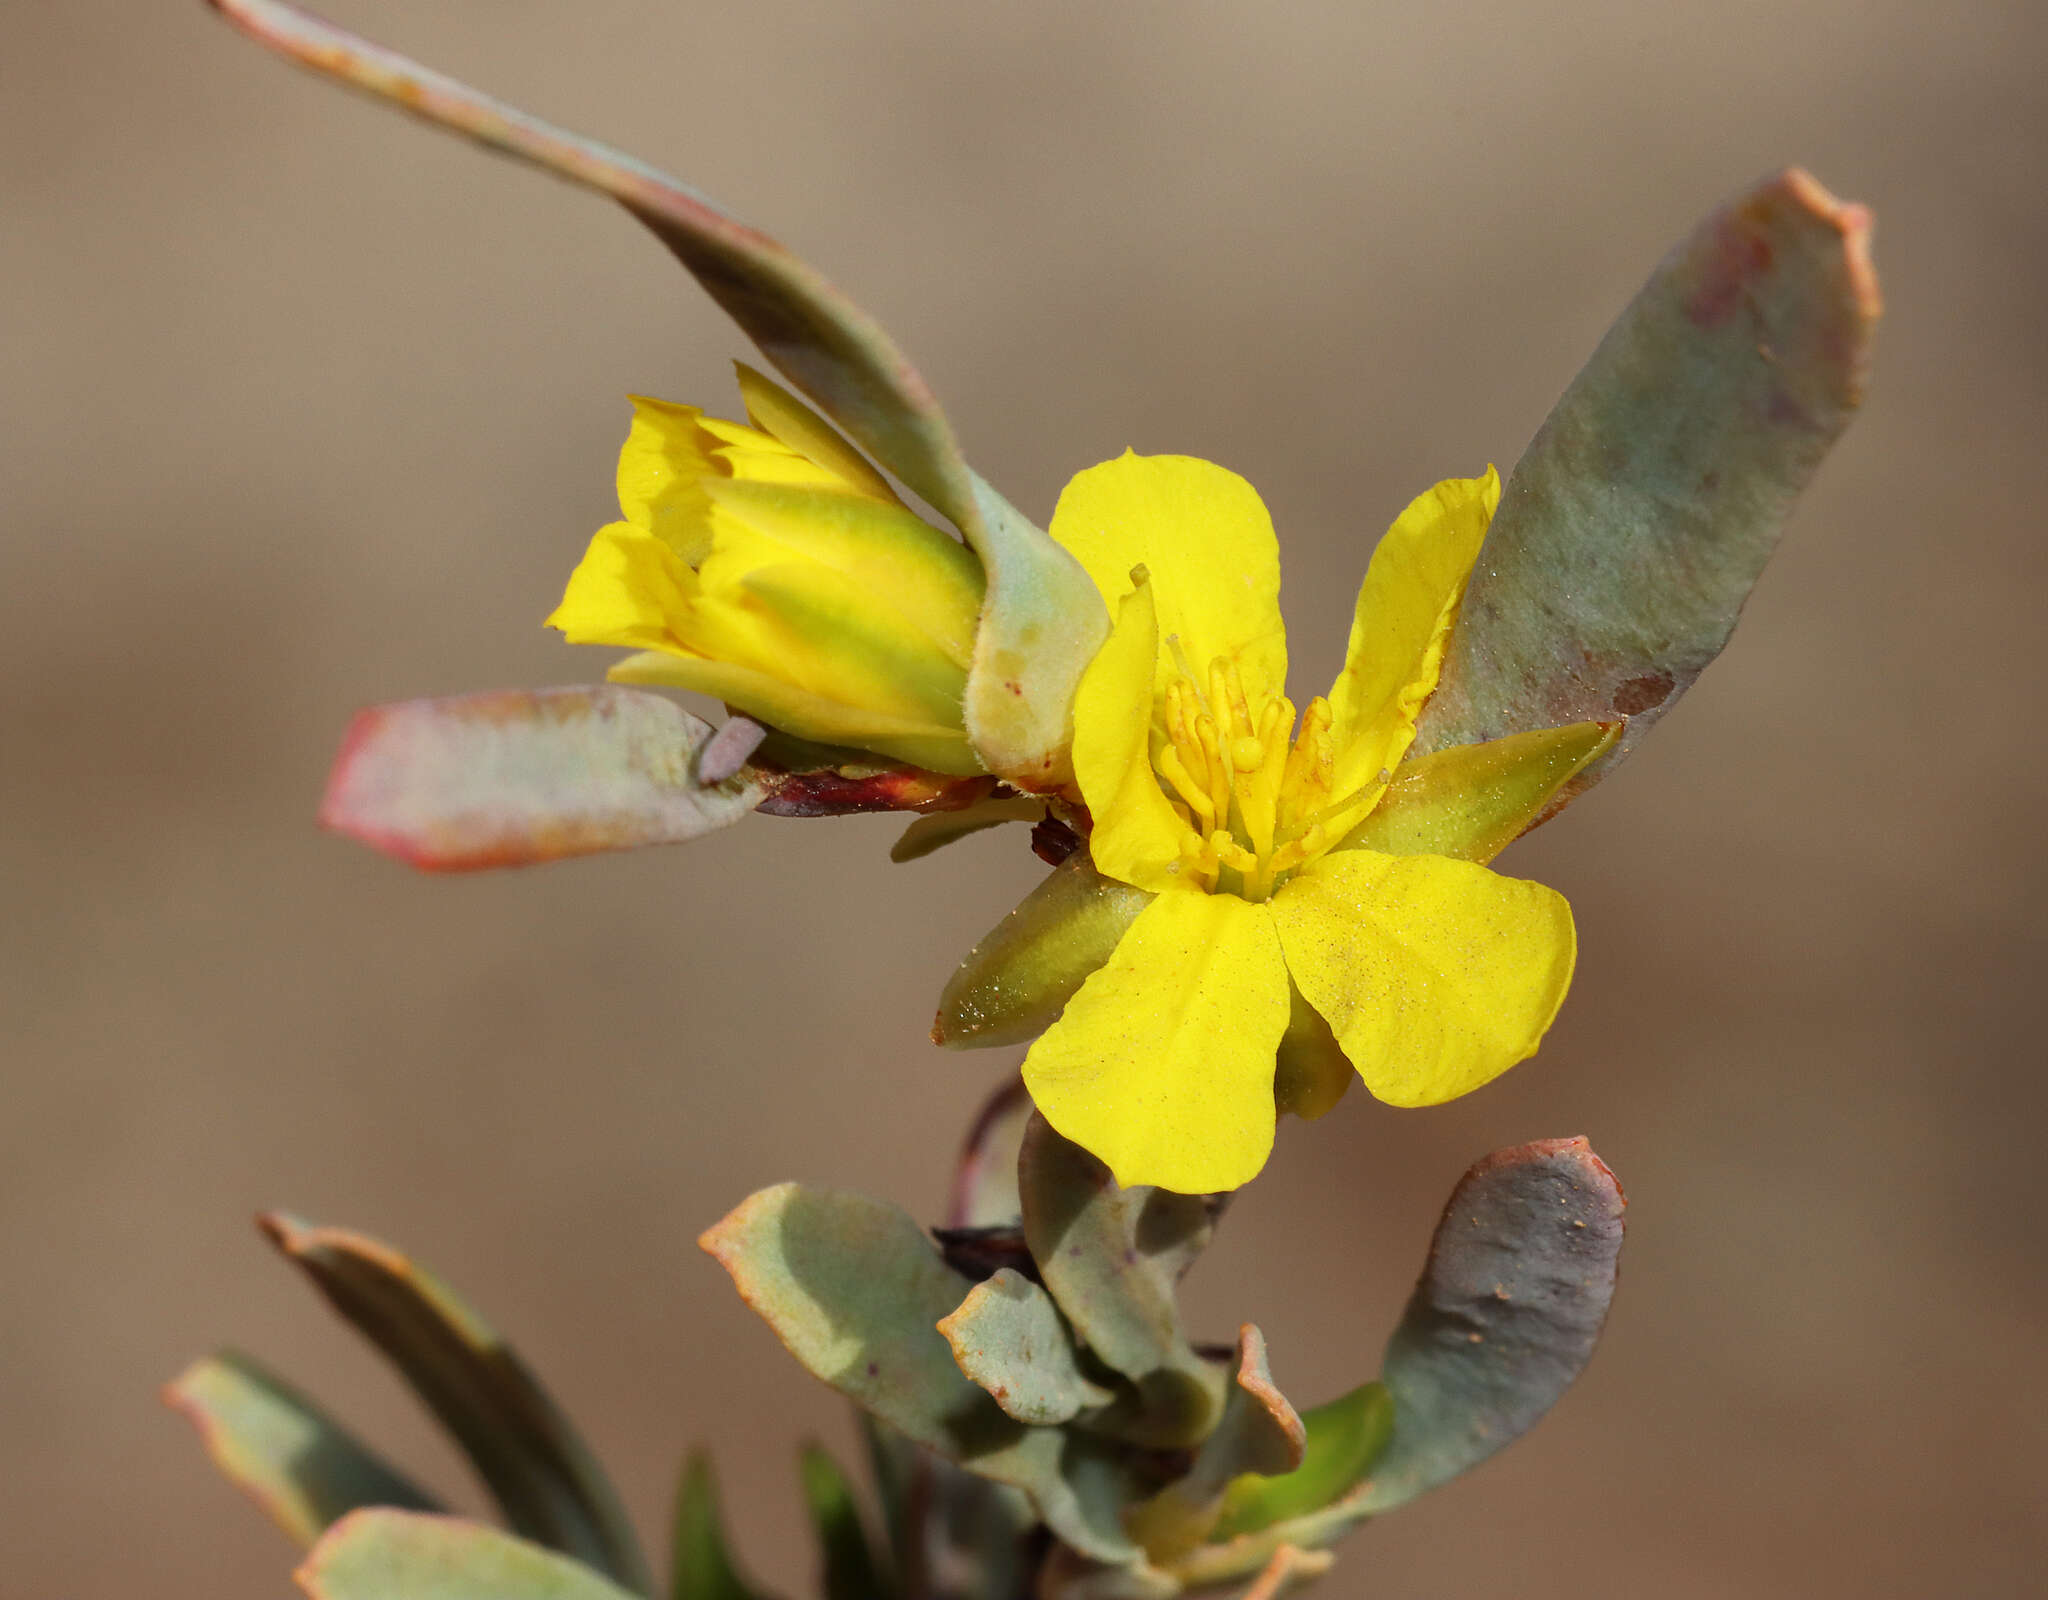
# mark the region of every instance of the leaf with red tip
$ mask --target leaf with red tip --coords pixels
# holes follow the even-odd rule
[[[459,1444],[516,1530],[645,1593],[650,1588],[648,1569],[616,1493],[566,1416],[509,1345],[449,1288],[398,1251],[366,1236],[274,1213],[258,1218],[265,1233],[292,1264],[303,1270],[334,1309],[380,1350]]]
[[[1361,1517],[1390,1510],[1478,1464],[1523,1434],[1545,1414],[1590,1361],[1614,1291],[1625,1201],[1619,1184],[1583,1138],[1546,1140],[1499,1151],[1476,1164],[1459,1183],[1439,1223],[1426,1268],[1386,1352],[1382,1377],[1395,1402],[1393,1436],[1365,1482],[1346,1501]]]
[[[311,1600],[632,1600],[631,1593],[578,1562],[488,1526],[453,1517],[372,1508],[345,1516],[319,1542],[293,1576]]]
[[[609,684],[533,691],[500,691],[395,703],[360,711],[345,737],[320,810],[320,823],[417,867],[438,872],[527,865],[594,852],[685,841],[732,824],[754,810],[769,791],[766,780],[749,768],[722,782],[706,784],[698,776],[698,757],[715,736],[711,725],[658,696]]]
[[[194,1364],[163,1389],[163,1400],[193,1423],[213,1464],[297,1543],[308,1546],[345,1513],[370,1505],[432,1511],[439,1505],[304,1396],[239,1352],[225,1352]]]
[[[853,1193],[783,1184],[755,1193],[698,1240],[728,1272],[745,1302],[764,1319],[801,1365],[902,1434],[983,1477],[1026,1491],[1055,1536],[1098,1561],[1123,1562],[1137,1554],[1118,1522],[1127,1489],[1115,1453],[1067,1430],[1020,1424],[961,1372],[937,1324],[957,1308],[971,1284],[948,1266],[912,1218],[893,1206]]]
[[[1558,403],[1510,476],[1469,583],[1437,688],[1419,722],[1413,755],[1568,723],[1628,719],[1618,744],[1571,780],[1552,804],[1553,811],[1613,769],[1723,648],[1800,492],[1859,405],[1881,300],[1869,257],[1870,213],[1839,202],[1809,175],[1794,168],[1760,183],[1711,215],[1661,264]]]
[[[238,29],[287,58],[442,126],[616,200],[651,230],[773,364],[879,461],[955,524],[981,559],[989,581],[963,708],[977,752],[992,770],[1029,788],[1050,789],[1066,778],[1072,691],[1109,629],[1100,594],[1079,564],[968,467],[930,387],[876,321],[773,238],[736,220],[690,187],[627,155],[560,129],[278,0],[210,0]]]

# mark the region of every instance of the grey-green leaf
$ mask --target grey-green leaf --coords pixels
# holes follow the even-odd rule
[[[735,823],[759,805],[769,789],[751,768],[714,785],[700,781],[696,762],[715,732],[710,725],[660,696],[606,684],[534,691],[499,691],[382,705],[357,713],[338,756],[320,811],[321,823],[419,868],[442,871],[525,865],[599,851],[684,841]]]
[[[760,1191],[702,1236],[699,1243],[729,1271],[742,1297],[772,1328],[801,1365],[903,1434],[986,1478],[1026,1491],[1055,1535],[1094,1559],[1121,1563],[1136,1553],[1120,1527],[1121,1475],[1113,1450],[1064,1430],[1019,1424],[961,1372],[936,1324],[959,1304],[970,1284],[947,1266],[915,1221],[893,1206],[855,1194],[786,1184]]]
[[[971,950],[943,989],[932,1033],[935,1042],[949,1048],[974,1048],[1027,1042],[1051,1025],[1088,977],[1108,960],[1122,936],[1153,896],[1096,872],[1085,849],[1077,849],[1055,868]]]
[[[800,1455],[800,1475],[804,1499],[820,1544],[823,1600],[890,1600],[898,1591],[877,1560],[869,1542],[852,1486],[830,1454],[817,1444],[807,1444]]]
[[[1035,1115],[1025,1135],[1019,1169],[1025,1236],[1046,1287],[1073,1328],[1105,1364],[1137,1385],[1135,1414],[1119,1420],[1127,1436],[1160,1448],[1192,1445],[1206,1435],[1220,1413],[1226,1383],[1222,1372],[1192,1351],[1184,1332],[1175,1291],[1178,1280],[1213,1235],[1213,1213],[1208,1198],[1149,1188],[1120,1189],[1101,1162]]]
[[[338,1518],[361,1507],[384,1506],[427,1511],[439,1510],[438,1503],[300,1393],[239,1352],[225,1352],[195,1363],[164,1389],[164,1401],[193,1422],[214,1465],[257,1504],[295,1542],[308,1547]]]
[[[960,1306],[937,1324],[962,1372],[988,1393],[1011,1418],[1031,1424],[1064,1424],[1084,1410],[1110,1403],[1114,1394],[1088,1380],[1078,1366],[1075,1349],[1052,1299],[1041,1286],[1006,1267],[972,1288]]]
[[[760,1592],[744,1578],[732,1556],[721,1513],[715,1472],[708,1451],[691,1450],[679,1481],[674,1508],[670,1584],[671,1600],[760,1600]]]
[[[858,1412],[902,1590],[909,1595],[943,1597],[947,1600],[1022,1600],[1030,1593],[1036,1553],[1029,1535],[1038,1521],[1027,1497],[1015,1488],[979,1477],[910,1441],[863,1409]]]
[[[1619,1184],[1583,1139],[1558,1139],[1498,1151],[1473,1167],[1456,1188],[1437,1228],[1426,1268],[1386,1352],[1382,1377],[1395,1403],[1393,1437],[1354,1499],[1360,1514],[1377,1514],[1396,1507],[1483,1461],[1535,1425],[1579,1374],[1592,1354],[1614,1290],[1625,1203]]]
[[[1869,213],[1838,201],[1796,168],[1762,182],[1714,213],[1662,263],[1558,403],[1509,478],[1462,604],[1439,684],[1420,720],[1414,754],[1572,722],[1629,719],[1617,745],[1575,777],[1553,804],[1554,810],[1610,771],[1723,648],[1798,496],[1860,402],[1880,298],[1868,253]]]
[[[319,1541],[294,1576],[311,1600],[627,1600],[628,1592],[579,1562],[491,1527],[452,1517],[381,1508],[357,1511],[342,1519]]]
[[[366,1236],[273,1213],[258,1219],[266,1234],[339,1313],[383,1353],[462,1448],[515,1530],[576,1559],[642,1594],[651,1593],[651,1577],[615,1490],[565,1415],[508,1344],[448,1287],[396,1250]]]

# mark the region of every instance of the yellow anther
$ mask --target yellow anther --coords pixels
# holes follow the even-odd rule
[[[1215,806],[1210,797],[1189,773],[1177,746],[1169,745],[1161,750],[1157,761],[1158,769],[1191,811],[1201,818],[1198,832],[1206,833],[1214,824],[1216,816]]]
[[[1231,752],[1232,762],[1238,772],[1249,774],[1258,771],[1264,763],[1265,747],[1260,738],[1247,732],[1234,739]]]

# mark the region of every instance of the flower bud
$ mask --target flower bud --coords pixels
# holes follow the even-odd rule
[[[638,398],[616,477],[623,519],[598,530],[549,623],[574,643],[611,644],[639,650],[608,673],[616,681],[681,688],[712,695],[767,725],[807,740],[865,749],[941,773],[968,774],[983,770],[963,731],[962,699],[986,582],[973,553],[905,508],[880,473],[802,402],[744,366],[740,380],[752,426],[709,417],[697,408]]]

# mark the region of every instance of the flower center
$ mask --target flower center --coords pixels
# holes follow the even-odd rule
[[[1181,670],[1166,686],[1164,739],[1155,749],[1154,764],[1170,801],[1187,829],[1181,845],[1180,871],[1210,891],[1232,892],[1252,901],[1265,901],[1284,878],[1333,847],[1371,808],[1384,790],[1384,774],[1343,796],[1333,796],[1335,762],[1330,705],[1322,696],[1311,701],[1296,730],[1296,708],[1283,694],[1249,702],[1236,662],[1223,659],[1211,663],[1203,686],[1174,639],[1171,643]]]

